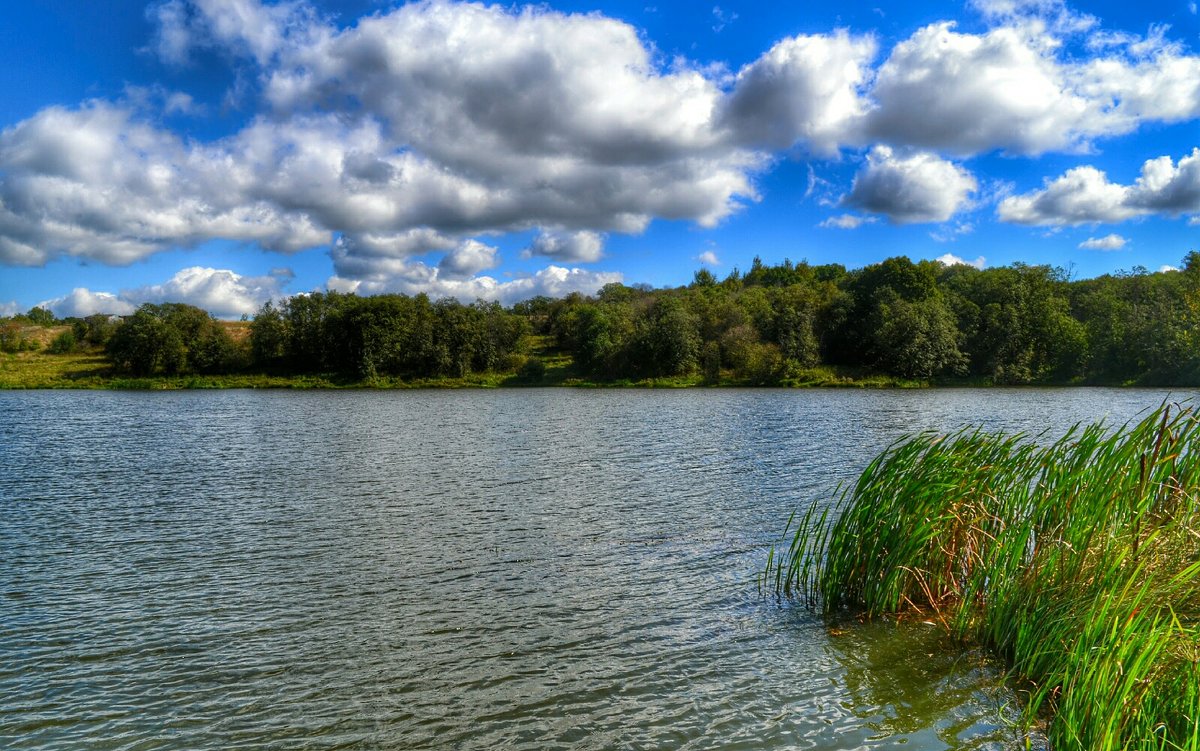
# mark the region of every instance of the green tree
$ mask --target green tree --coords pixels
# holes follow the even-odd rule
[[[886,371],[903,377],[924,378],[945,374],[960,374],[965,371],[966,361],[958,347],[958,333],[954,316],[946,304],[938,298],[910,301],[895,296],[879,305],[880,320],[874,339],[874,348],[879,366]]]
[[[34,324],[42,326],[51,326],[57,324],[57,318],[50,310],[40,307],[34,307],[25,313],[24,317]]]

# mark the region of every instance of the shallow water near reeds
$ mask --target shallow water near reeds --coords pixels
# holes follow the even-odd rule
[[[808,611],[760,595],[755,581],[791,512],[852,479],[876,453],[905,432],[964,426],[1060,434],[1076,421],[1123,421],[1188,392],[1084,389],[877,391],[873,392],[776,390],[363,392],[0,392],[0,747],[12,749],[859,749],[1015,749],[1023,746],[1011,723],[1016,697],[985,654],[957,650],[926,624],[828,627]]]

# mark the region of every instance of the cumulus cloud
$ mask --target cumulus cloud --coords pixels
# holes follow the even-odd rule
[[[292,48],[266,77],[265,95],[279,113],[307,111],[318,105],[378,120],[391,143],[409,148],[445,173],[463,181],[447,199],[467,198],[471,204],[425,223],[445,229],[449,219],[478,228],[508,229],[517,226],[554,226],[566,229],[639,231],[654,217],[689,219],[711,226],[735,210],[739,199],[755,195],[748,174],[765,163],[761,156],[730,144],[712,120],[721,91],[709,77],[688,67],[661,72],[633,26],[598,15],[567,15],[535,7],[513,12],[494,6],[435,2],[410,4]]]
[[[1159,266],[1158,273],[1177,272],[1181,270],[1178,267],[1167,264]]]
[[[283,288],[295,275],[288,269],[276,269],[268,276],[248,277],[229,270],[198,267],[189,267],[178,272],[164,283],[123,290],[119,294],[76,288],[69,294],[39,303],[62,317],[76,316],[83,317],[98,313],[125,315],[132,313],[143,303],[181,302],[203,308],[217,317],[230,318],[253,314],[268,300],[283,297]]]
[[[1122,249],[1127,243],[1128,239],[1118,234],[1112,233],[1103,237],[1095,238],[1089,238],[1080,243],[1078,247],[1082,249],[1088,249],[1108,251],[1113,251]]]
[[[1108,181],[1106,173],[1091,166],[1073,168],[1045,185],[1041,190],[1004,199],[998,206],[998,216],[1004,221],[1029,225],[1054,226],[1100,223],[1115,223],[1136,217],[1157,214],[1175,217],[1200,211],[1200,147],[1176,163],[1168,155],[1149,160],[1143,164],[1140,175],[1132,185],[1122,185]]]
[[[453,279],[461,279],[473,276],[484,270],[492,268],[498,265],[497,248],[483,244],[475,240],[467,240],[444,256],[438,265],[439,275]]]
[[[979,269],[983,269],[986,263],[985,257],[979,256],[973,260],[967,260],[950,253],[946,253],[934,260],[946,266],[959,265],[964,265],[973,267]]]
[[[78,287],[65,296],[39,302],[38,307],[49,309],[59,317],[84,317],[96,314],[123,315],[132,313],[137,306],[111,293],[101,292],[94,292],[86,288]]]
[[[0,302],[0,317],[8,317],[13,316],[21,312],[19,305],[15,300],[10,302]]]
[[[426,294],[433,298],[455,298],[466,303],[477,299],[494,300],[506,305],[536,296],[562,297],[575,292],[593,294],[606,284],[620,282],[624,279],[620,272],[599,272],[551,265],[529,276],[502,282],[490,276],[479,276],[462,279],[448,278],[439,269],[420,262],[398,263],[383,273],[377,274],[367,279],[352,279],[336,276],[329,280],[328,285],[331,290],[364,294],[399,293],[412,295]]]
[[[1064,59],[1061,40],[1050,33],[1044,24],[1012,24],[998,27],[981,34],[958,33],[952,21],[929,25],[895,46],[879,69],[869,94],[875,105],[866,118],[865,130],[869,137],[888,142],[968,155],[1000,149],[1013,153],[1034,155],[1057,150],[1078,151],[1087,149],[1095,138],[1127,134],[1146,121],[1175,122],[1200,117],[1200,57],[1183,54],[1177,46],[1161,45],[1148,57],[1120,53],[1080,60]],[[988,3],[1016,12],[1038,3]],[[1006,17],[998,11],[993,20]]]
[[[167,247],[192,245],[216,237],[257,242],[270,249],[296,250],[329,241],[329,232],[318,227],[304,205],[276,200],[271,191],[280,179],[297,178],[293,165],[324,144],[294,132],[267,144],[254,129],[220,148],[187,144],[172,134],[133,119],[131,111],[98,101],[73,110],[53,106],[0,134],[0,262],[15,265],[40,265],[59,255],[84,257],[112,264],[126,264]],[[289,146],[299,151],[278,151]]]
[[[713,77],[683,64],[663,71],[633,26],[602,16],[444,2],[413,3],[339,30],[299,3],[264,5],[253,0],[170,0],[152,8],[158,53],[180,63],[196,48],[216,47],[255,66],[269,108],[240,131],[211,142],[185,140],[141,117],[133,105],[94,101],[74,109],[51,107],[0,134],[0,263],[38,265],[65,254],[123,265],[165,248],[193,245],[219,236],[287,252],[346,239],[340,265],[358,264],[368,276],[372,266],[426,250],[451,250],[472,236],[542,228],[561,234],[556,259],[574,261],[598,257],[601,231],[640,232],[655,218],[690,220],[711,227],[756,196],[752,177],[769,163],[769,156],[742,145],[714,116],[724,92]]]
[[[598,261],[603,257],[604,239],[602,234],[586,230],[575,232],[541,232],[523,252],[522,257],[545,256],[564,262],[580,262],[585,263]]]
[[[852,230],[866,224],[874,223],[878,221],[878,217],[866,217],[849,214],[842,214],[825,219],[817,225],[822,228]]]
[[[1023,195],[1007,197],[999,205],[997,214],[1002,221],[1031,225],[1060,225],[1105,222],[1119,222],[1137,215],[1137,211],[1126,205],[1127,189],[1109,182],[1105,173],[1091,166],[1083,166],[1069,170],[1060,177],[1046,184],[1044,189]]]
[[[711,266],[720,265],[720,262],[715,252],[710,250],[700,253],[696,258],[696,260],[703,264]]]
[[[796,36],[779,42],[760,58],[742,69],[728,98],[723,102],[720,118],[736,135],[738,142],[773,148],[789,148],[801,140],[818,153],[833,154],[843,142],[856,139],[854,132],[868,105],[858,91],[870,75],[869,63],[876,53],[876,43],[871,37],[852,37],[843,30],[830,35]]]
[[[201,49],[232,62],[260,109],[239,131],[209,141],[183,137],[161,126],[156,114],[196,112],[186,92],[136,91],[124,100],[45,109],[0,133],[0,264],[37,266],[64,255],[123,265],[162,250],[224,237],[284,252],[329,245],[339,279],[367,281],[400,273],[415,255],[440,252],[439,279],[472,278],[487,256],[460,251],[467,242],[511,232],[540,232],[529,252],[568,264],[598,259],[604,232],[639,233],[655,219],[686,220],[711,228],[758,198],[755,181],[787,149],[832,156],[841,149],[874,147],[845,204],[885,215],[895,222],[943,221],[964,207],[976,184],[969,172],[927,151],[966,155],[998,150],[1026,154],[1087,148],[1094,139],[1130,132],[1145,122],[1176,122],[1200,116],[1200,60],[1156,32],[1081,59],[1066,53],[1058,35],[1080,31],[1059,2],[979,0],[991,29],[972,35],[945,23],[929,25],[894,46],[876,68],[878,42],[846,30],[787,37],[733,74],[680,58],[666,62],[632,25],[601,15],[432,0],[386,9],[344,25],[323,18],[303,0],[162,0],[147,12],[157,31],[150,47],[165,61],[184,66]],[[1163,186],[1128,210],[1172,212],[1190,199],[1186,173],[1177,187]],[[907,191],[890,197],[881,191],[889,183]]]
[[[132,302],[182,302],[205,309],[218,317],[229,318],[254,314],[266,301],[284,296],[283,288],[294,276],[289,269],[278,269],[268,276],[249,277],[227,270],[191,266],[178,272],[169,280],[159,285],[150,285],[123,291],[121,297]]]
[[[851,190],[841,201],[842,205],[885,216],[895,223],[940,222],[947,220],[968,204],[970,195],[979,188],[976,179],[965,169],[930,153],[920,152],[902,155],[885,146],[876,146],[868,155],[866,163],[855,176]]]

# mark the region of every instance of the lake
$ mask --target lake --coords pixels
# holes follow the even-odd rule
[[[829,627],[803,608],[760,595],[755,579],[792,511],[852,480],[873,455],[904,433],[974,424],[994,429],[1062,432],[1073,423],[1106,417],[1116,423],[1190,392],[1090,389],[866,391],[549,389],[485,391],[0,392],[0,746],[11,749],[1018,749],[1011,722],[1015,697],[986,655],[957,649],[924,624]]]

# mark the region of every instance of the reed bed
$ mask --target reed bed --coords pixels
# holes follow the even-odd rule
[[[1112,430],[1101,424],[1077,426],[1048,446],[1025,437],[968,430],[945,436],[923,434],[897,442],[877,457],[831,509],[815,504],[789,528],[790,548],[768,562],[767,576],[778,593],[800,599],[830,615],[915,617],[941,624],[960,641],[991,647],[1010,665],[1013,682],[1024,692],[1023,715],[1028,726],[1042,725],[1053,749],[1200,751],[1200,422],[1192,406],[1163,405],[1139,423]]]

